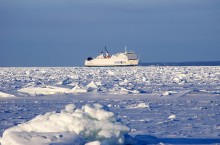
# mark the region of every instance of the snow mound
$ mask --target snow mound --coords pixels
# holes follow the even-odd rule
[[[42,95],[47,95],[62,94],[67,93],[65,94],[74,93],[84,93],[94,91],[98,91],[99,89],[95,83],[93,82],[92,82],[86,86],[82,86],[78,84],[75,85],[72,89],[59,87],[52,86],[38,87],[30,87],[19,89],[18,92],[26,93],[32,95],[32,96],[39,95],[37,96]]]
[[[68,91],[67,93],[84,93],[88,92],[99,91],[100,90],[97,84],[93,81],[89,83],[89,84],[85,86],[79,85],[81,84],[76,84],[74,88]]]
[[[0,99],[2,97],[6,98],[7,97],[16,97],[14,95],[6,93],[0,92]]]
[[[167,96],[171,94],[167,91],[166,90],[163,94],[163,96]]]
[[[114,113],[104,110],[103,106],[99,104],[88,105],[84,105],[81,109],[76,108],[75,104],[69,104],[59,113],[53,112],[49,112],[43,115],[40,115],[29,121],[23,124],[7,129],[3,134],[3,136],[0,141],[1,145],[24,145],[28,144],[37,145],[62,144],[70,144],[79,145],[87,143],[88,145],[93,144],[124,144],[124,135],[129,132],[130,129],[121,123],[116,121]]]
[[[128,89],[124,87],[119,87],[116,85],[117,86],[111,89],[109,89],[109,93],[110,92],[114,94],[140,94],[141,92],[137,90],[132,89]]]
[[[93,81],[87,85],[88,87],[95,88],[97,89],[98,87],[94,81]]]
[[[177,94],[177,92],[175,91],[166,91],[161,95],[163,96],[167,96],[175,94]]]
[[[75,87],[67,92],[71,93],[84,93],[88,92],[88,88],[86,88],[78,84],[77,84]]]
[[[172,120],[176,119],[176,115],[174,114],[171,115],[167,118],[171,120]]]
[[[87,85],[88,91],[98,91],[99,89],[97,85],[93,80],[92,82]]]

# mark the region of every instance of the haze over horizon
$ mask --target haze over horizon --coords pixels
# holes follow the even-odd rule
[[[0,2],[0,66],[82,66],[85,59],[89,56],[94,57],[104,50],[105,44],[111,54],[124,51],[126,45],[128,50],[132,50],[141,55],[142,62],[173,62],[196,61],[220,61],[220,1],[216,0],[165,0],[150,0],[146,1],[142,0],[135,1],[127,0],[118,1],[114,0],[109,1],[105,0],[95,0],[91,1],[87,0],[82,1],[70,0],[41,0],[35,1],[17,0],[9,0]]]

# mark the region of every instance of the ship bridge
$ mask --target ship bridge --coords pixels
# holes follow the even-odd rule
[[[127,56],[128,60],[137,60],[138,59],[137,55],[133,52],[127,52],[125,55]]]

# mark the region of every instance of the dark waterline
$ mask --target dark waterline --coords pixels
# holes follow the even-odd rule
[[[140,63],[140,66],[220,66],[220,61],[199,61],[197,62],[163,62],[147,63]]]

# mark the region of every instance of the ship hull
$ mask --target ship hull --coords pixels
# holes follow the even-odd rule
[[[139,64],[139,60],[123,60],[117,59],[119,60],[109,58],[109,59],[104,58],[106,59],[102,59],[86,60],[85,62],[85,66],[88,67],[112,67],[117,66],[115,67],[120,66],[137,66]]]

